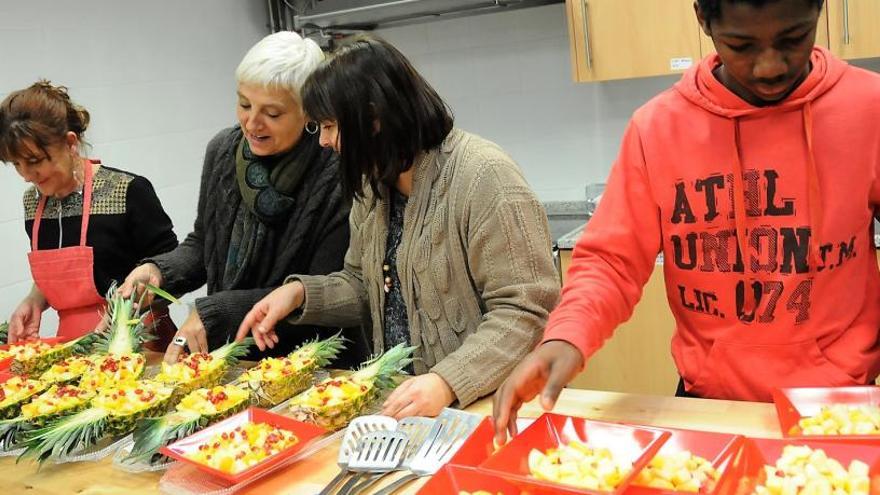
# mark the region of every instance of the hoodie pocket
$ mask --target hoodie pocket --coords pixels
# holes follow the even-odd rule
[[[726,342],[718,340],[714,342],[690,391],[697,395],[712,398],[771,402],[772,398],[771,392],[775,388],[813,386],[845,386],[858,384],[855,379],[827,359],[816,341],[812,339],[788,344],[762,345]]]

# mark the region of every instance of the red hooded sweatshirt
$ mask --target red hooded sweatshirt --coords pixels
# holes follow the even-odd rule
[[[717,55],[706,58],[675,85],[637,110],[629,124],[599,207],[576,245],[561,303],[552,314],[543,339],[572,342],[588,359],[632,312],[662,250],[667,297],[677,324],[671,350],[687,391],[709,398],[769,401],[774,387],[851,385],[871,383],[880,371],[880,279],[873,241],[873,216],[880,199],[880,75],[849,66],[819,47],[812,52],[812,70],[804,82],[783,102],[769,107],[753,107],[722,85],[711,72],[721,63]]]

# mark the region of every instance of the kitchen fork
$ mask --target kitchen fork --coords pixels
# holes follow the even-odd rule
[[[330,495],[338,484],[350,472],[347,468],[351,457],[355,453],[361,438],[369,433],[377,431],[391,430],[395,429],[397,425],[397,421],[391,417],[378,415],[368,415],[355,418],[351,421],[346,429],[341,442],[337,462],[340,468],[340,472],[322,489],[319,495]]]
[[[408,467],[410,472],[374,494],[377,495],[390,495],[414,479],[435,474],[442,466],[448,462],[477,427],[482,420],[481,416],[452,409],[446,408],[438,416],[431,430],[417,453]]]

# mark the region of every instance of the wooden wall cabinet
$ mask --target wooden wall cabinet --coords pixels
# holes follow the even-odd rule
[[[691,0],[566,0],[573,73],[575,81],[602,81],[669,74],[684,71],[700,59],[699,26],[695,20]]]
[[[844,59],[852,59],[876,57],[880,57],[880,0],[826,0],[826,8],[831,51]]]
[[[573,78],[576,82],[603,81],[681,73],[705,56],[715,51],[712,42],[700,29],[693,10],[693,0],[566,0],[567,17]],[[880,57],[880,0],[827,0],[818,25],[816,44],[828,48],[843,59]]]

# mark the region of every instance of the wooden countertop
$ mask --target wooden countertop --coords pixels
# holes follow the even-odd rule
[[[554,411],[565,414],[612,421],[623,421],[638,424],[696,429],[743,434],[758,437],[780,438],[775,410],[772,404],[680,398],[565,389]],[[101,461],[59,465],[48,464],[38,471],[35,465],[28,463],[16,465],[15,458],[3,457],[0,461],[0,478],[5,493],[34,495],[81,494],[99,495],[120,494],[133,495],[158,493],[158,483],[163,473],[132,474],[113,468],[111,457]],[[337,443],[265,479],[251,485],[240,493],[253,494],[314,494],[336,474]],[[491,414],[491,399],[483,399],[466,410],[481,414]],[[522,417],[537,417],[542,411],[535,403],[525,404],[521,412]],[[405,493],[414,493],[419,485],[413,483]]]

